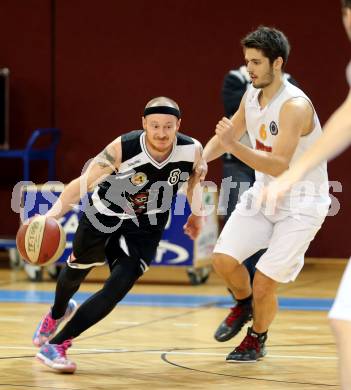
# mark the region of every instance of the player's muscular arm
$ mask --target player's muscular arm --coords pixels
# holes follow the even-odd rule
[[[87,169],[84,173],[79,179],[87,184],[87,190],[90,191],[94,189],[94,187],[102,181],[110,174],[114,171],[118,170],[121,163],[122,153],[121,145],[121,141],[120,137],[105,147],[105,149],[92,160]]]
[[[81,198],[114,171],[118,169],[121,162],[121,142],[120,138],[118,138],[111,143],[98,155],[90,162],[85,172],[79,177],[71,181],[65,188],[56,202],[48,212],[47,215],[57,218],[57,219],[63,216],[67,211],[71,209],[73,205],[77,204]]]
[[[285,103],[281,109],[279,119],[279,132],[273,145],[271,153],[265,152],[259,152],[234,141],[229,144],[229,140],[225,138],[227,129],[221,129],[222,134],[222,144],[227,145],[227,151],[231,153],[248,165],[254,169],[272,176],[278,176],[289,168],[290,161],[296,149],[298,143],[301,136],[309,133],[313,127],[313,109],[307,99],[300,98],[294,98]]]
[[[287,178],[287,179],[296,181],[300,179],[310,170],[314,168],[323,161],[332,158],[341,152],[351,144],[351,89],[347,98],[343,104],[337,109],[325,124],[323,134],[301,157],[298,161],[291,169]]]
[[[340,153],[351,144],[351,89],[348,96],[342,105],[337,109],[324,126],[324,131],[317,141],[309,148],[304,153],[292,166],[269,185],[265,192],[264,196],[274,202],[285,194],[294,184],[300,180],[312,169],[324,161],[331,158]]]
[[[238,141],[242,137],[246,130],[245,115],[245,111],[244,106],[246,97],[246,93],[242,99],[239,108],[236,112],[231,119],[223,118],[217,125],[216,130],[221,123],[225,122],[231,124],[231,130],[229,135],[230,139]],[[216,131],[216,135],[209,140],[204,149],[203,158],[208,162],[214,160],[221,156],[221,155],[227,151],[221,142]]]
[[[310,103],[305,98],[299,97],[290,100],[284,104],[281,110],[279,118],[280,127],[279,132],[272,148],[272,159],[277,165],[273,175],[274,177],[279,175],[289,168],[290,163],[301,136],[305,136],[313,130],[314,124],[314,112]]]
[[[116,161],[116,152],[114,147],[110,145],[109,144],[97,157],[97,162],[98,166],[102,168],[106,168],[112,165],[115,165]]]

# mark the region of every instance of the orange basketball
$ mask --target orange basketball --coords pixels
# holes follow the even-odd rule
[[[41,216],[36,216],[25,222],[19,229],[16,236],[16,244],[19,252],[25,261],[33,265],[45,266],[54,262],[61,256],[65,248],[66,242],[66,235],[60,223],[55,219],[51,217]]]

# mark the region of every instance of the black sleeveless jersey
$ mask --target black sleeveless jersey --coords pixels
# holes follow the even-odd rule
[[[92,196],[92,203],[97,212],[103,215],[117,217],[121,219],[138,219],[155,214],[166,217],[171,206],[172,199],[180,188],[188,179],[193,170],[196,152],[196,140],[178,132],[171,153],[164,162],[156,162],[149,153],[146,147],[145,134],[144,130],[135,130],[121,136],[122,156],[122,162],[118,171],[112,174],[97,186]]]

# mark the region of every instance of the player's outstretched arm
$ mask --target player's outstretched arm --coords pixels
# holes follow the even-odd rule
[[[47,213],[46,215],[58,219],[60,218],[76,204],[87,192],[92,190],[95,186],[105,179],[112,172],[117,170],[121,162],[121,143],[120,138],[118,138],[108,145],[102,152],[89,162],[87,168],[81,176],[73,180],[66,186],[58,199]]]

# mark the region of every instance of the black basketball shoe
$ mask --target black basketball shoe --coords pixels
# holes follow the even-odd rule
[[[229,314],[219,326],[215,332],[214,337],[217,341],[222,342],[229,340],[237,334],[246,323],[252,319],[252,306],[251,301],[247,304],[238,304],[230,309],[231,310]]]
[[[262,334],[258,334],[253,331],[249,326],[247,334],[241,344],[237,347],[227,356],[226,361],[229,362],[257,362],[258,360],[266,355],[265,343],[267,339],[267,332]]]

